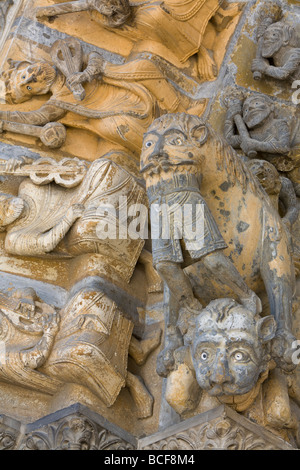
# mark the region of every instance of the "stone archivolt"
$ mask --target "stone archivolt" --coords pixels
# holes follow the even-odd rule
[[[32,1],[1,1],[2,27],[1,76],[0,259],[0,449],[45,450],[53,449],[86,450],[154,449],[158,450],[239,449],[290,449],[299,447],[300,396],[297,345],[299,326],[299,124],[297,93],[300,61],[299,6],[293,2],[195,0],[179,1],[80,0],[64,2]],[[188,205],[193,210],[189,220],[184,213],[184,234],[176,224]],[[127,226],[134,220],[138,237],[133,237]],[[144,226],[153,238],[140,236]],[[13,395],[16,405],[12,408],[8,397]],[[160,433],[159,426],[169,427]]]

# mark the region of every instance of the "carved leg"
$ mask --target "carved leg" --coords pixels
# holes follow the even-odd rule
[[[154,399],[153,398],[143,383],[140,377],[136,376],[129,372],[127,372],[126,385],[130,392],[138,411],[138,418],[143,419],[152,416]]]
[[[166,322],[166,346],[158,356],[157,365],[157,374],[165,378],[175,365],[173,354],[176,349],[183,345],[182,335],[188,330],[190,318],[196,315],[203,308],[200,303],[194,296],[192,286],[188,277],[178,263],[168,262],[164,261],[157,264],[156,268],[162,278],[169,288],[176,304],[172,308],[169,304],[170,312],[169,317]],[[177,328],[178,320],[178,309],[185,314],[180,316],[180,324]]]
[[[154,269],[153,264],[152,255],[147,250],[143,249],[140,256],[139,260],[143,265],[145,269],[145,274],[147,279],[148,285],[148,291],[149,293],[156,292],[162,292],[163,288],[162,281],[157,271]]]
[[[163,261],[158,263],[156,267],[159,274],[164,281],[166,283],[175,299],[178,303],[180,307],[188,307],[192,309],[201,309],[202,307],[198,300],[194,296],[192,286],[188,277],[184,272],[179,263],[176,263],[167,261]]]
[[[294,280],[292,274],[279,277],[277,273],[276,263],[274,263],[275,268],[271,269],[268,260],[270,259],[267,254],[271,254],[271,247],[264,249],[264,261],[261,270],[262,276],[267,293],[270,306],[270,311],[277,323],[277,333],[272,345],[272,351],[277,364],[285,370],[292,370],[296,367],[292,362],[292,344],[296,339],[292,333],[292,302],[294,291]],[[272,257],[270,263],[275,261]],[[279,265],[277,268],[280,269]]]
[[[280,428],[284,427],[291,428],[297,428],[297,421],[292,414],[290,406],[290,401],[288,391],[287,377],[283,372],[278,369],[275,369],[271,371],[268,379],[264,385],[264,409],[267,423],[274,428]]]
[[[226,257],[222,251],[216,251],[203,258],[203,261],[206,267],[211,271],[214,278],[219,280],[223,284],[224,284],[234,291],[238,296],[241,303],[254,314],[260,313],[262,309],[260,300],[256,294],[250,289],[248,287],[235,267],[228,257]]]
[[[43,234],[36,240],[37,248],[40,252],[44,253],[48,253],[54,250],[55,248],[64,237],[76,220],[83,214],[84,206],[80,204],[73,204],[68,210],[65,217],[56,225],[52,229],[47,232]]]
[[[146,336],[144,340],[138,341],[133,335],[129,347],[129,354],[139,366],[143,365],[151,352],[160,344],[161,338],[161,333],[162,333],[161,329],[155,329]]]
[[[21,359],[25,366],[32,369],[36,369],[40,367],[45,363],[49,356],[51,352],[54,343],[55,337],[57,333],[59,328],[60,318],[59,314],[55,313],[48,316],[44,323],[44,332],[43,336],[37,344],[32,348],[20,352]]]

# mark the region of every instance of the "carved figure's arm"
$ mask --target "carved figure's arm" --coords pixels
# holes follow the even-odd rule
[[[59,328],[59,323],[60,319],[58,314],[49,315],[45,322],[44,333],[42,337],[38,343],[33,347],[29,349],[21,351],[20,354],[21,359],[25,366],[32,369],[36,369],[40,367],[45,363],[49,356],[51,352],[55,338]]]
[[[242,141],[241,137],[237,134],[234,132],[236,132],[235,127],[234,117],[230,111],[228,111],[226,117],[224,127],[224,134],[227,141],[232,147],[236,149],[241,147],[241,143]]]
[[[100,54],[96,52],[92,52],[88,57],[87,65],[83,72],[79,72],[71,74],[67,79],[66,83],[69,89],[77,85],[87,82],[91,82],[93,79],[98,78],[103,74],[103,70],[104,66],[103,59]]]
[[[284,120],[280,120],[280,123],[276,130],[277,131],[275,135],[271,135],[270,139],[266,141],[260,141],[251,138],[247,144],[251,146],[251,149],[255,150],[258,152],[262,152],[276,154],[281,154],[285,155],[291,150],[290,141],[290,132],[288,124]],[[270,133],[273,131],[270,129]]]
[[[261,72],[268,76],[276,79],[283,80],[287,79],[292,74],[300,67],[300,49],[292,53],[286,63],[282,67],[265,64],[262,69]]]
[[[6,111],[0,110],[0,119],[7,121],[17,122],[22,123],[34,125],[44,125],[50,122],[55,121],[63,117],[65,113],[65,111],[49,103],[45,103],[39,110],[26,112],[20,111]]]
[[[286,210],[286,213],[282,220],[289,228],[295,223],[298,218],[299,213],[299,209],[297,205],[297,199],[294,188],[292,183],[289,179],[285,177],[280,178],[282,184],[280,193],[279,198],[283,204]]]

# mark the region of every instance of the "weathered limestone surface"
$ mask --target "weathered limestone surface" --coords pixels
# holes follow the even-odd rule
[[[72,0],[1,0],[0,5],[0,450],[200,450],[204,449],[249,450],[298,449],[300,445],[299,297],[300,237],[300,127],[299,122],[300,57],[300,4],[295,0],[258,0],[238,1],[212,0]]]

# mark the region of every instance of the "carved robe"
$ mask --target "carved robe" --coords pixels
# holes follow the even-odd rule
[[[160,44],[170,51],[183,63],[190,57],[199,51],[205,30],[209,21],[216,12],[220,6],[220,0],[184,0],[166,0],[162,2],[151,0],[136,7],[133,14],[134,19],[133,26],[126,25],[120,28],[118,28],[116,32],[132,39],[145,41],[147,38]],[[95,11],[91,14],[97,21],[101,15]]]

